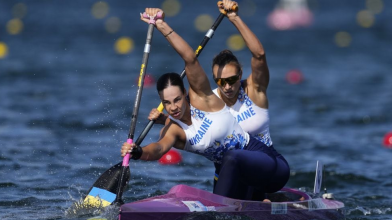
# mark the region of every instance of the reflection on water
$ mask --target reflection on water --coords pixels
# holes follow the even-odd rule
[[[2,219],[66,219],[65,213],[74,202],[80,199],[103,172],[121,160],[119,150],[127,135],[147,30],[147,26],[139,20],[139,13],[157,2],[149,0],[143,2],[63,1],[24,1],[0,1],[0,132],[0,215]],[[268,94],[270,102],[271,134],[275,147],[286,157],[292,169],[288,188],[313,187],[316,160],[322,160],[326,166],[323,188],[334,193],[336,199],[344,202],[347,208],[348,219],[392,218],[391,175],[391,161],[392,151],[383,145],[383,137],[392,130],[392,96],[390,70],[392,65],[387,54],[391,54],[390,40],[392,36],[391,13],[386,12],[391,6],[391,1],[308,1],[308,6],[314,17],[311,25],[288,30],[271,30],[267,22],[268,14],[274,10],[276,1],[247,1],[238,2],[243,5],[242,17],[261,40],[267,52],[271,78]],[[176,166],[162,166],[156,162],[132,162],[131,167],[131,182],[123,197],[126,202],[166,193],[174,185],[185,184],[211,191],[213,167],[210,161],[188,153],[182,153],[183,163]],[[205,29],[197,19],[214,20],[218,15],[215,4],[204,0],[195,2],[165,1],[165,6],[174,6],[166,18],[173,28],[195,48],[204,37]],[[238,31],[225,19],[199,58],[204,68],[209,74],[212,57],[224,48],[232,48],[243,64],[244,75],[250,72],[249,51],[234,40]],[[165,72],[182,71],[183,63],[161,34],[155,31],[147,71],[152,80]],[[136,134],[147,124],[147,114],[160,103],[153,85],[144,89]],[[155,125],[143,143],[150,143],[158,138],[160,125]],[[301,80],[291,84],[286,77],[296,71],[300,72]],[[68,218],[81,219],[90,218],[82,213]],[[113,212],[106,210],[102,215],[110,216]]]

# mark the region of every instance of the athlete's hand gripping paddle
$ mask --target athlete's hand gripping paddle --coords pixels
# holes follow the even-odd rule
[[[128,154],[123,158],[122,165],[117,164],[102,174],[90,190],[84,201],[84,202],[94,206],[100,206],[104,207],[113,203],[118,204],[123,204],[122,197],[123,191],[130,178],[129,164],[130,154]],[[149,19],[149,25],[147,34],[146,45],[145,43],[143,58],[138,81],[138,88],[135,100],[127,142],[131,144],[133,140],[137,119],[142,93],[144,83],[144,79],[149,55],[154,28],[154,25],[157,19],[161,19],[164,15],[159,11],[155,17],[148,16],[146,13],[142,14],[143,17]]]
[[[234,3],[230,10],[225,10],[224,5],[225,4],[221,1],[218,1],[217,4],[220,9],[219,12],[220,10],[221,14],[225,15],[228,13],[226,12],[233,11],[237,12],[238,10],[238,4],[233,2]]]

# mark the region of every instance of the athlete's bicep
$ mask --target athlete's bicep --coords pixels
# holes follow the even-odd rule
[[[266,92],[269,82],[270,77],[269,74],[269,70],[266,61],[265,54],[264,56],[258,59],[252,57],[251,64],[252,73],[250,76],[253,87],[259,92],[261,91]]]

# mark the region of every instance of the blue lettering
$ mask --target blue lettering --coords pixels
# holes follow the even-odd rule
[[[237,122],[241,122],[242,120],[241,115],[237,115]]]
[[[249,109],[252,115],[256,115],[256,114],[253,109],[252,107],[250,108]]]
[[[194,145],[199,143],[204,136],[208,129],[212,123],[213,121],[208,119],[205,117],[203,122],[199,129],[196,133],[197,133],[194,137],[190,138],[189,141],[190,145]]]
[[[201,126],[201,130],[202,128],[205,133],[206,129],[207,131],[208,129],[210,126],[210,125],[204,122],[203,123]]]
[[[251,112],[250,114],[249,110],[245,111],[244,113],[246,117],[246,119],[251,117]]]
[[[237,115],[236,119],[238,123],[252,117],[252,116],[256,115],[256,114],[251,106],[249,109]]]
[[[199,134],[196,134],[195,138],[197,142],[198,143],[199,143],[201,138],[200,138]]]
[[[206,122],[211,125],[213,121],[206,118],[205,117],[204,122]]]

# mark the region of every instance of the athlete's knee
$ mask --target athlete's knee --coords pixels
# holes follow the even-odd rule
[[[273,193],[280,190],[281,189],[286,185],[290,177],[290,169],[286,166],[282,166],[284,167],[279,167],[279,168],[267,187],[266,188],[266,192],[269,193]]]
[[[231,151],[227,151],[224,155],[222,162],[222,166],[224,164],[226,165],[230,164],[235,165],[237,164],[239,160],[238,157],[238,152],[233,150]]]

